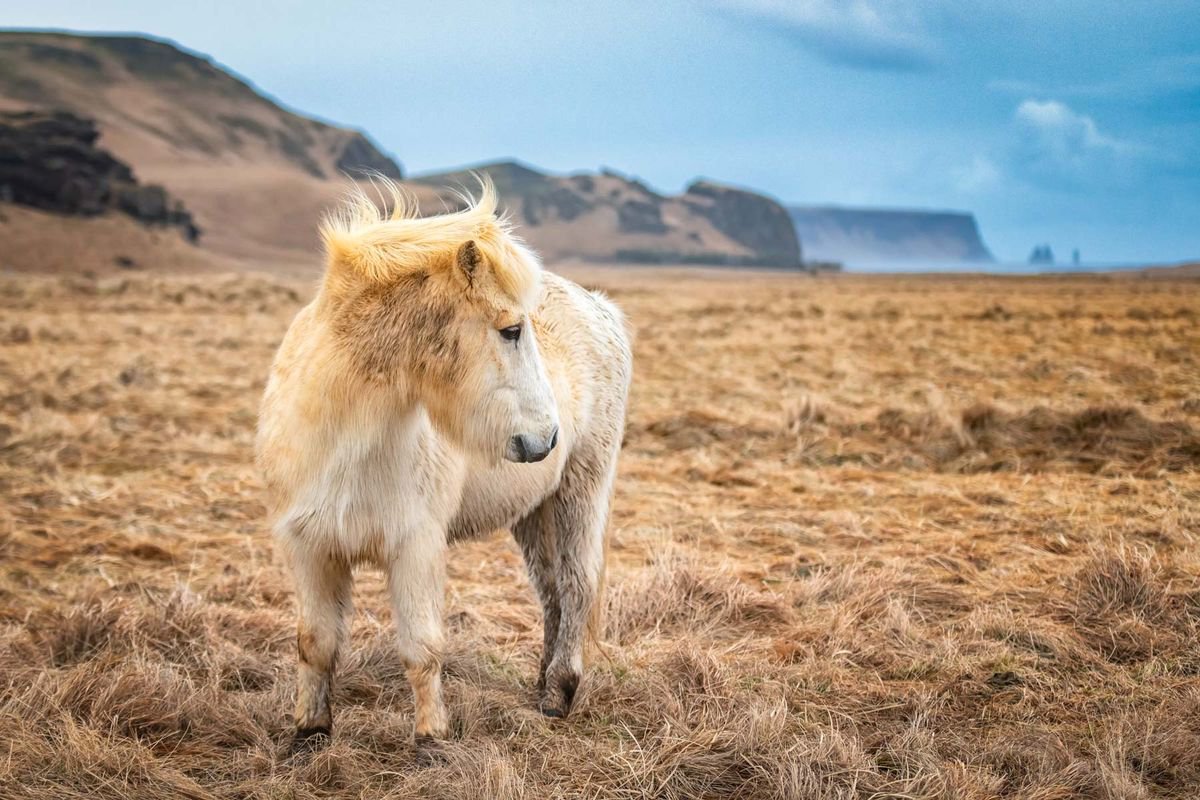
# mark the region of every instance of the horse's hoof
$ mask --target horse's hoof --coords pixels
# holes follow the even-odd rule
[[[301,756],[321,750],[328,746],[331,740],[331,733],[329,727],[314,727],[310,728],[297,729],[291,742],[290,751],[291,756]]]
[[[547,689],[542,692],[539,708],[543,715],[550,718],[564,718],[568,716],[572,708],[579,683],[579,678],[577,674],[569,673],[554,681],[547,681]]]
[[[415,737],[414,741],[417,765],[421,767],[431,767],[445,763],[445,755],[441,739],[428,735],[420,735]]]

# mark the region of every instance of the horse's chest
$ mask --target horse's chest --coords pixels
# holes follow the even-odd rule
[[[319,476],[298,499],[283,530],[301,539],[320,539],[319,545],[352,561],[387,562],[398,555],[411,537],[444,536],[453,541],[480,536],[511,525],[535,507],[556,488],[561,472],[562,454],[557,452],[539,464],[503,464],[492,467],[476,466],[438,437],[425,418],[397,421],[360,432],[360,438],[343,437],[328,452]]]
[[[342,435],[327,449],[322,467],[306,489],[298,496],[283,530],[353,561],[389,562],[411,537],[442,535],[457,506],[464,468],[462,460],[437,445],[426,420],[420,419],[392,420],[371,427],[361,426],[356,436]]]
[[[505,464],[490,468],[469,469],[466,473],[458,509],[448,528],[447,535],[451,542],[482,536],[499,529],[511,527],[515,522],[538,506],[557,486],[561,472],[560,459],[552,457],[543,462],[530,465]]]

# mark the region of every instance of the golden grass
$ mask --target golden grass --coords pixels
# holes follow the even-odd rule
[[[359,579],[352,649],[338,672],[334,745],[305,760],[286,758],[295,653],[290,585],[273,555],[250,453],[257,404],[268,362],[306,288],[258,278],[4,279],[0,300],[0,797],[22,798],[599,797],[608,798],[1190,798],[1200,795],[1200,320],[1200,282],[1162,280],[804,277],[595,269],[579,277],[609,290],[637,326],[637,373],[613,519],[606,635],[571,718],[547,721],[532,707],[541,622],[515,546],[502,535],[452,551],[446,680],[455,733],[440,764],[420,769],[410,742],[411,699],[392,641],[380,578],[368,571]]]

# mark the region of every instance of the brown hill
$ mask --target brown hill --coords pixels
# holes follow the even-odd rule
[[[661,195],[638,181],[609,171],[553,176],[512,160],[481,165],[469,170],[420,175],[408,183],[441,191],[443,203],[454,205],[453,187],[470,188],[474,183],[471,171],[489,175],[496,185],[505,207],[519,224],[523,235],[548,259],[580,258],[585,260],[666,263],[797,266],[801,261],[800,246],[787,211],[771,198],[752,192],[707,181],[696,181],[680,196]]]
[[[335,126],[288,111],[206,58],[159,40],[128,36],[94,36],[33,32],[0,32],[0,110],[64,110],[94,121],[101,132],[100,145],[131,166],[142,181],[163,185],[191,210],[204,233],[203,247],[244,267],[279,268],[312,264],[316,220],[344,188],[343,173],[369,169],[399,179],[401,168],[360,132]]]

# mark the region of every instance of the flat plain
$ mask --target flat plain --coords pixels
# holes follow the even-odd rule
[[[274,278],[223,275],[0,278],[0,796],[7,798],[727,798],[1197,798],[1200,785],[1200,280],[1132,277],[812,276],[736,272],[577,268],[566,273],[612,295],[636,328],[636,374],[610,533],[606,624],[572,717],[546,720],[533,707],[541,619],[515,546],[504,532],[451,550],[445,674],[454,732],[438,765],[418,767],[411,741],[411,703],[378,574],[358,577],[352,644],[337,673],[334,744],[302,760],[287,756],[295,652],[291,586],[273,551],[251,453],[257,407],[272,352],[311,287]]]

